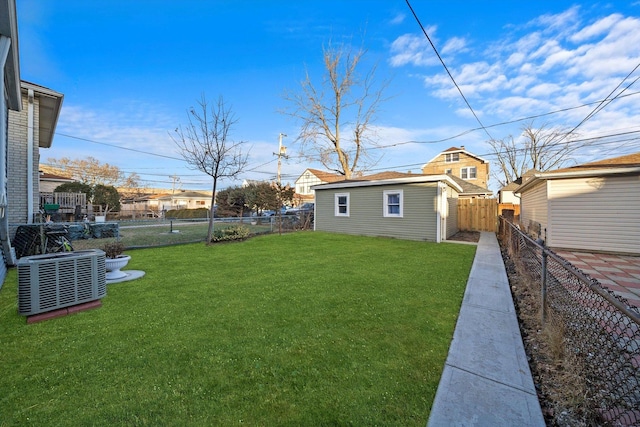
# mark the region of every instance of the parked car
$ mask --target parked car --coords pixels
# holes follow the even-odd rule
[[[285,213],[287,215],[301,215],[306,213],[310,213],[313,214],[314,210],[314,203],[310,202],[308,202],[303,204],[296,208],[292,208],[287,210]]]

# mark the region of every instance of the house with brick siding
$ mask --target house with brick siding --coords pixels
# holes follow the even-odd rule
[[[16,263],[11,248],[11,242],[9,232],[9,211],[10,195],[8,190],[11,177],[8,173],[11,153],[8,135],[9,122],[7,119],[10,112],[19,112],[22,107],[20,80],[17,19],[15,0],[0,0],[0,94],[4,95],[0,103],[0,254],[5,262],[0,262],[0,287],[4,281],[6,274],[6,265]]]
[[[8,207],[9,224],[27,224],[32,223],[40,208],[39,188],[40,178],[39,168],[40,158],[40,148],[51,148],[54,134],[63,99],[63,95],[50,89],[25,81],[21,82],[22,107],[20,111],[9,111],[8,148],[8,174],[10,178],[7,188],[9,198]]]
[[[464,146],[459,147],[452,147],[440,153],[422,167],[422,174],[445,174],[452,175],[476,186],[483,188],[488,189],[489,173],[489,161],[465,150]]]

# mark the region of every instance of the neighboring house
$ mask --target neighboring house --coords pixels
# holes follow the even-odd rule
[[[11,154],[9,150],[8,133],[9,124],[7,119],[10,111],[19,111],[22,107],[20,79],[17,18],[15,0],[0,0],[0,94],[4,95],[0,104],[0,251],[5,262],[0,262],[0,288],[4,281],[6,273],[6,264],[15,265],[15,257],[12,252],[9,231],[9,212],[8,208],[11,201],[8,189],[11,179],[8,173],[8,165]]]
[[[448,173],[448,175],[451,179],[460,186],[461,190],[458,194],[458,199],[486,198],[490,198],[494,195],[492,191],[478,186],[455,176]],[[361,177],[357,179],[372,180],[377,180],[401,178],[412,177],[417,177],[430,176],[423,174],[406,173],[391,171],[388,171]]]
[[[499,203],[504,204],[509,204],[520,205],[520,198],[514,194],[514,191],[524,183],[525,183],[536,174],[540,172],[534,169],[530,169],[521,176],[504,187],[501,188],[498,192]]]
[[[394,172],[386,172],[371,176],[322,184],[312,187],[315,192],[315,211],[314,226],[315,230],[361,235],[380,236],[414,240],[441,242],[457,232],[457,197],[462,188],[448,175],[417,175]]]
[[[546,245],[555,249],[565,249],[604,252],[626,253],[640,256],[640,152],[632,154],[543,173],[535,173],[533,177],[516,189],[516,195],[520,195],[520,223],[535,236],[539,235],[544,240]]]
[[[61,185],[68,183],[75,182],[74,179],[62,176],[44,172],[41,172],[39,176],[39,193],[53,193],[56,188]]]
[[[33,223],[35,214],[39,213],[40,197],[39,179],[40,148],[51,148],[56,126],[62,105],[63,95],[44,87],[23,81],[21,85],[22,105],[21,111],[9,111],[8,148],[8,172],[10,179],[7,189],[9,197],[8,211],[10,224],[18,224]]]
[[[422,174],[450,174],[473,184],[479,187],[488,188],[489,174],[489,162],[482,158],[465,150],[464,145],[460,148],[452,147],[440,153],[422,167]]]
[[[305,202],[313,202],[314,198],[314,192],[312,188],[313,186],[327,183],[331,183],[344,180],[344,175],[307,168],[295,182],[295,196],[297,204],[301,204]]]
[[[157,206],[160,211],[165,211],[173,209],[190,209],[203,208],[210,209],[211,205],[211,194],[201,192],[189,191],[181,191],[173,194],[163,195],[153,200],[157,202]]]
[[[463,189],[459,194],[459,199],[475,199],[480,198],[484,199],[493,197],[493,192],[487,188],[481,187],[477,185],[451,174],[448,175]]]
[[[170,196],[168,193],[163,193],[159,194],[147,194],[139,196],[126,198],[121,200],[120,218],[130,217],[134,218],[141,217],[160,217],[162,212],[162,202],[158,199]]]

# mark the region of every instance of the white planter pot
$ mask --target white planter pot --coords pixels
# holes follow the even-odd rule
[[[106,220],[106,216],[95,216],[95,222],[98,223],[104,223]]]
[[[127,274],[119,270],[125,267],[131,258],[130,256],[126,255],[119,255],[118,257],[113,259],[109,258],[105,258],[106,268],[107,271],[106,276],[106,280],[113,280],[122,278],[126,277]]]

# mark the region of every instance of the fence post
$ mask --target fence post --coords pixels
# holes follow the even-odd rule
[[[541,280],[542,278],[541,291],[541,319],[543,326],[546,320],[547,296],[547,262],[548,254],[546,250],[542,247],[542,275]]]

